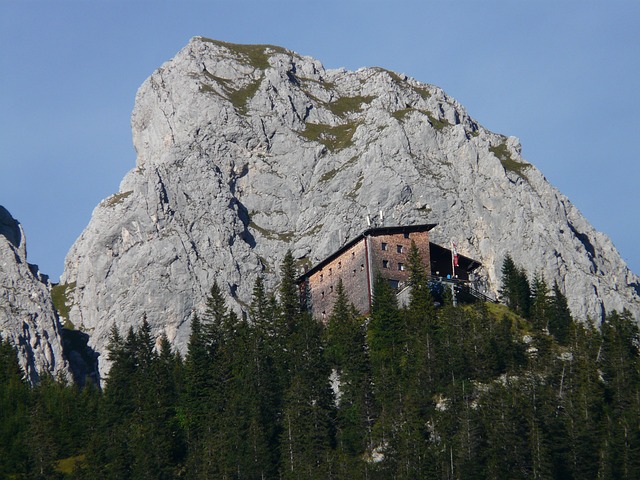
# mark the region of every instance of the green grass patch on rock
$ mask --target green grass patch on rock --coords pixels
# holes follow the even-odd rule
[[[427,115],[432,126],[437,130],[441,130],[448,126],[452,126],[451,125],[446,119],[441,119],[443,120],[438,119],[432,114],[430,112],[426,112]]]
[[[335,84],[332,82],[323,81],[311,78],[304,77],[300,77],[300,79],[303,89],[308,89],[313,84],[327,91],[331,91],[335,88]],[[314,98],[316,97],[311,96]]]
[[[307,123],[304,131],[299,133],[308,140],[318,142],[324,145],[331,151],[336,151],[344,149],[352,145],[352,139],[358,125],[358,123],[353,122],[334,126],[323,124],[319,124]]]
[[[412,108],[407,108],[403,109],[394,111],[391,115],[399,121],[403,121],[405,117],[415,109]]]
[[[360,112],[362,109],[362,104],[368,104],[376,97],[370,96],[356,96],[354,97],[341,97],[327,105],[330,111],[336,115],[342,117],[351,112]]]
[[[249,223],[249,227],[262,234],[265,238],[279,240],[289,244],[293,240],[294,236],[294,232],[285,232],[283,233],[272,230],[269,230],[260,226],[252,221]]]
[[[419,109],[409,107],[404,109],[398,110],[390,114],[399,121],[403,121],[411,112],[416,111],[421,113],[427,116],[430,124],[435,129],[439,131],[451,125],[446,119],[439,119],[434,116],[431,112]]]
[[[262,77],[248,84],[244,87],[239,89],[234,88],[234,85],[232,81],[214,75],[209,72],[204,72],[204,76],[209,80],[215,82],[219,85],[229,101],[233,104],[236,109],[243,115],[247,113],[247,103],[256,93],[261,83]],[[201,83],[199,87],[200,92],[217,94],[220,95],[212,86],[206,83]]]
[[[320,232],[323,227],[324,224],[317,224],[310,229],[308,231],[304,232],[302,236],[305,237],[312,236]]]
[[[380,67],[373,67],[373,71],[374,70],[378,72],[382,72],[387,73],[396,84],[402,84],[402,85],[406,84],[406,80],[399,75],[397,73],[387,69]]]
[[[500,161],[504,169],[509,172],[512,172],[523,178],[527,178],[524,172],[529,166],[529,164],[517,161],[513,159],[505,143],[501,143],[500,145],[488,148]]]
[[[250,99],[254,96],[258,89],[260,84],[260,80],[251,83],[245,87],[241,89],[237,90],[229,90],[228,92],[229,98],[232,103],[241,114],[247,114],[247,104]]]
[[[322,183],[322,182],[326,182],[334,178],[340,170],[339,168],[336,168],[324,173],[321,177],[319,181]]]
[[[431,97],[431,93],[426,85],[413,85],[407,82],[406,77],[404,78],[398,74],[390,70],[385,69],[380,67],[373,68],[377,71],[387,73],[395,84],[405,87],[409,87],[422,97],[425,100]]]
[[[68,284],[59,284],[52,287],[51,296],[54,306],[60,318],[64,320],[64,327],[71,329],[75,328],[69,320],[70,302],[69,295],[71,291],[75,290],[76,286],[76,281]]]
[[[416,87],[414,86],[413,88],[415,92],[416,92],[425,100],[431,97],[431,94],[427,87]]]
[[[258,69],[264,70],[270,67],[269,60],[273,53],[282,53],[286,54],[291,53],[282,47],[266,44],[237,44],[219,41],[201,37],[202,41],[220,46],[228,49],[238,56],[241,56],[245,58],[248,64]]]
[[[358,160],[359,156],[354,156],[343,164],[329,171],[324,173],[321,177],[319,181],[322,182],[326,182],[332,179],[341,171],[351,166]]]
[[[132,191],[125,191],[127,192],[118,193],[113,195],[109,197],[108,198],[106,202],[106,206],[111,207],[112,207],[121,203],[134,192]]]

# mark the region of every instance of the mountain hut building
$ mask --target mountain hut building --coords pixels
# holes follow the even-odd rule
[[[337,296],[338,280],[342,279],[344,290],[350,302],[364,315],[368,314],[371,306],[374,282],[377,274],[385,278],[393,289],[397,290],[401,304],[410,274],[407,258],[412,240],[416,245],[426,266],[427,273],[436,279],[452,279],[457,282],[469,282],[473,270],[480,266],[478,262],[461,255],[457,255],[458,265],[453,273],[452,251],[430,242],[429,233],[437,224],[422,224],[420,225],[369,228],[335,252],[300,276],[297,281],[300,288],[303,308],[312,312],[313,317],[319,320],[326,321],[331,312]]]

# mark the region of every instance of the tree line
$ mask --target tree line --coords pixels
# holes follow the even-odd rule
[[[325,325],[301,310],[293,258],[288,252],[281,269],[281,284],[275,293],[267,292],[261,279],[257,280],[247,318],[228,308],[219,285],[212,285],[203,314],[193,318],[187,351],[183,359],[163,336],[157,342],[144,318],[141,328],[110,332],[109,355],[112,366],[103,391],[89,385],[81,388],[48,378],[32,389],[24,382],[13,349],[5,342],[0,342],[0,478],[140,479],[415,479],[527,479],[640,478],[640,363],[638,353],[640,333],[629,312],[611,312],[599,327],[573,320],[558,285],[549,288],[539,275],[529,284],[527,273],[507,257],[502,268],[502,297],[507,306],[481,303],[454,306],[447,294],[435,307],[434,290],[416,247],[409,254],[411,297],[407,307],[399,308],[394,291],[382,277],[377,277],[370,316],[362,317],[348,301],[343,284],[338,286],[335,306]]]

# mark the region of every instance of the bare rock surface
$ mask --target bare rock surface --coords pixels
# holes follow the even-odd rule
[[[573,314],[581,320],[598,322],[606,310],[629,308],[640,320],[640,280],[628,268],[606,235],[596,231],[566,197],[549,184],[539,170],[522,158],[518,139],[490,132],[471,118],[462,106],[439,88],[380,68],[326,70],[318,61],[275,46],[229,44],[197,37],[145,81],[138,92],[132,118],[133,140],[138,155],[136,165],[122,181],[120,191],[96,206],[89,224],[67,255],[62,281],[69,285],[70,321],[91,335],[90,343],[101,355],[101,371],[108,371],[104,348],[112,325],[122,330],[141,323],[145,314],[156,335],[163,333],[183,352],[187,343],[192,312],[200,310],[209,287],[216,279],[239,310],[247,307],[256,275],[264,274],[268,285],[276,286],[279,263],[289,248],[302,266],[319,261],[366,228],[365,216],[383,211],[386,225],[437,223],[432,239],[446,246],[454,239],[461,253],[482,262],[487,291],[497,293],[502,261],[507,252],[531,274],[538,271],[550,284],[556,279],[567,295]]]
[[[16,347],[20,364],[29,382],[36,383],[44,373],[57,377],[70,378],[68,366],[63,354],[59,323],[51,299],[46,277],[40,275],[36,266],[28,263],[25,234],[21,225],[4,207],[0,206],[0,336]]]

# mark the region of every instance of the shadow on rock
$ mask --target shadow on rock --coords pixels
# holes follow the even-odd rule
[[[88,345],[89,335],[81,331],[67,328],[62,329],[63,350],[64,354],[68,361],[74,382],[78,385],[83,386],[89,381],[98,387],[100,384],[100,380],[98,366],[98,358],[99,354]]]

